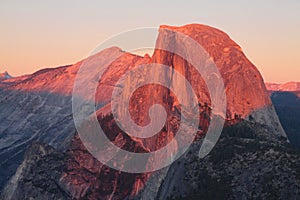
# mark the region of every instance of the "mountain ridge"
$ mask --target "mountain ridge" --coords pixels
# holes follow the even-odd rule
[[[51,200],[51,191],[47,191],[47,187],[40,191],[37,184],[32,188],[31,183],[38,183],[45,179],[39,176],[37,180],[29,170],[22,171],[20,164],[31,164],[36,165],[36,160],[48,161],[38,170],[37,175],[43,175],[46,169],[56,170],[55,165],[47,156],[36,155],[30,149],[25,161],[21,157],[30,145],[35,141],[45,143],[55,148],[55,152],[68,152],[70,156],[66,166],[68,170],[59,169],[59,174],[54,185],[50,183],[53,187],[61,189],[70,196],[77,199],[96,199],[97,194],[102,191],[103,198],[128,198],[142,191],[148,180],[147,174],[128,176],[122,172],[113,170],[101,165],[86,151],[78,138],[72,119],[71,97],[74,81],[79,68],[84,60],[73,65],[40,71],[22,78],[17,78],[0,86],[0,107],[3,111],[0,115],[0,143],[3,148],[0,149],[0,157],[9,158],[10,162],[3,162],[0,166],[1,172],[0,176],[2,187],[5,183],[4,195],[13,189],[30,198],[37,194],[37,190]],[[109,112],[109,100],[115,84],[123,74],[141,64],[158,63],[170,66],[184,75],[195,89],[199,104],[200,117],[202,122],[199,136],[202,140],[210,120],[210,98],[203,79],[195,71],[189,63],[179,56],[156,48],[152,57],[143,57],[124,52],[120,48],[113,47],[92,55],[104,63],[114,54],[121,55],[118,59],[111,63],[99,81],[95,77],[94,73],[89,75],[91,81],[82,86],[88,90],[91,84],[97,83],[96,103],[99,105],[99,109],[105,108],[105,116],[98,115],[99,122],[107,123],[108,135],[114,142],[126,148],[142,151],[148,150],[145,146],[151,149],[159,148],[173,139],[177,124],[177,110],[171,108],[177,108],[178,104],[168,90],[150,86],[137,91],[130,104],[130,108],[136,121],[142,124],[147,122],[149,105],[154,102],[162,103],[171,115],[168,119],[169,128],[164,127],[159,136],[141,143],[125,135],[117,128]],[[239,46],[221,31],[207,26],[193,24],[180,27],[171,28],[189,36],[202,45],[216,64],[223,76],[227,98],[228,106],[226,120],[236,123],[243,120],[251,124],[259,124],[261,130],[256,133],[266,132],[275,138],[285,138],[285,134],[276,115],[259,71],[246,57]],[[156,184],[150,186],[150,190],[144,191],[145,193],[170,195],[170,191],[164,189],[163,185],[171,185],[171,178],[178,180],[183,180],[185,174],[181,173],[175,174],[170,173],[185,168],[183,164],[194,158],[187,154],[179,165],[174,164],[164,172],[160,171],[150,175],[158,177]],[[159,32],[156,45],[166,45],[171,44],[177,47],[182,41],[168,32],[168,26],[162,26]],[[19,174],[14,172],[22,172],[22,177],[28,177],[29,182],[24,182],[23,178],[19,179]],[[8,156],[20,152],[18,160]],[[196,144],[192,150],[193,154],[199,150]],[[129,180],[131,184],[124,186],[124,179]],[[10,188],[15,184],[17,179],[17,188]],[[53,154],[50,148],[50,159]],[[33,160],[29,160],[32,153]],[[37,144],[33,149],[39,148]],[[18,198],[14,195],[11,199]],[[139,83],[133,81],[133,85]],[[7,185],[7,179],[11,179]]]
[[[300,91],[300,82],[293,81],[289,81],[291,82],[288,82],[281,84],[266,82],[266,86],[269,91],[292,91],[290,92],[296,91]]]

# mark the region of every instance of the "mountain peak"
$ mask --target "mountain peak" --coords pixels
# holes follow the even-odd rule
[[[0,81],[12,78],[11,74],[10,76],[9,73],[6,71],[2,73],[0,73]]]

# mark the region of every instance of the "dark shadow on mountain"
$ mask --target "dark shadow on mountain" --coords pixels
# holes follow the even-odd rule
[[[273,92],[271,95],[271,99],[281,123],[292,145],[296,147],[299,151],[300,149],[300,99],[295,93],[291,92]]]
[[[67,96],[46,92],[32,92],[2,89],[0,87],[0,191],[11,177],[15,174],[16,170],[22,162],[24,157],[25,152],[32,143],[38,141],[46,143],[61,151],[65,151],[68,147],[75,130],[72,114],[71,96]]]

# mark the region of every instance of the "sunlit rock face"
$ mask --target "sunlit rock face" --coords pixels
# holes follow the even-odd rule
[[[257,69],[246,57],[239,46],[226,34],[219,30],[203,25],[188,25],[180,27],[161,26],[160,33],[157,40],[160,46],[172,44],[176,50],[176,44],[183,41],[177,41],[177,37],[168,36],[168,30],[174,30],[187,35],[196,41],[205,49],[216,64],[223,78],[226,89],[228,108],[228,113],[230,117],[235,114],[245,117],[254,110],[271,105],[270,99],[266,94],[266,90],[261,75]],[[190,81],[198,95],[199,99],[208,101],[208,96],[203,79],[199,78],[199,74],[184,60],[177,55],[164,51],[156,50],[153,56],[153,60],[156,62],[172,66],[177,70],[184,74]]]
[[[247,58],[240,47],[225,33],[217,29],[203,25],[193,24],[180,27],[165,26],[161,26],[160,32],[157,41],[157,46],[171,46],[174,50],[178,44],[183,42],[167,30],[179,32],[189,36],[201,45],[207,52],[218,68],[222,76],[224,82],[227,99],[227,118],[232,119],[239,117],[253,120],[259,123],[268,125],[270,132],[285,136],[285,134],[276,115],[265,86],[262,77],[257,69]],[[152,58],[153,62],[164,64],[172,67],[184,75],[189,81],[193,87],[196,93],[200,103],[210,103],[209,95],[205,83],[194,68],[181,57],[172,53],[156,49]]]
[[[30,75],[13,78],[0,82],[0,110],[0,157],[2,161],[0,168],[1,188],[15,172],[5,189],[5,196],[11,191],[17,191],[21,195],[24,190],[28,198],[37,195],[44,199],[55,197],[63,199],[120,199],[149,194],[162,197],[171,193],[162,187],[179,184],[184,176],[183,170],[190,170],[183,165],[193,158],[190,154],[184,156],[181,164],[172,166],[161,173],[156,174],[128,174],[109,168],[98,161],[89,154],[77,136],[72,117],[72,104],[71,100],[74,82],[79,69],[86,59],[73,65],[60,67],[55,69],[45,69]],[[107,137],[115,144],[130,151],[141,152],[151,152],[164,146],[173,139],[179,125],[178,121],[181,113],[179,100],[169,89],[156,85],[147,85],[138,90],[131,96],[129,108],[132,119],[138,124],[143,126],[151,122],[148,113],[150,106],[158,102],[167,110],[167,121],[158,136],[143,140],[129,136],[118,129],[111,115],[111,107],[110,98],[116,84],[122,75],[138,66],[156,63],[168,66],[182,74],[190,83],[194,90],[198,100],[200,116],[199,133],[200,138],[204,135],[210,122],[211,102],[207,87],[204,80],[194,67],[180,56],[157,48],[152,57],[147,56],[143,57],[124,52],[115,46],[93,55],[99,62],[91,63],[96,66],[100,63],[108,63],[110,57],[117,55],[117,59],[110,63],[100,80],[94,73],[86,73],[86,83],[81,86],[88,91],[94,83],[98,85],[95,96],[98,120],[107,130]],[[202,25],[193,24],[180,27],[160,26],[156,47],[171,46],[176,49],[182,41],[169,31],[177,31],[192,38],[206,50],[210,59],[214,61],[222,76],[224,82],[227,99],[227,105],[226,120],[237,122],[243,119],[259,124],[271,134],[278,135],[285,135],[275,113],[261,76],[257,69],[246,57],[239,46],[223,32],[214,28]],[[30,144],[37,140],[50,145],[56,149],[49,148],[46,152],[33,157],[31,162],[31,155],[34,151],[29,150],[28,156],[23,161],[23,154]],[[41,178],[37,181],[30,170],[23,170],[29,166],[38,167],[41,174],[48,170],[50,174],[54,170],[53,184]],[[179,88],[184,99],[188,99],[189,95],[184,88],[188,87],[177,83],[178,77],[171,73],[162,74],[156,73],[157,78],[161,77],[174,80],[173,87]],[[41,189],[24,184],[24,178],[18,177],[28,177],[29,182],[37,183],[43,181],[55,188],[50,191],[45,187]],[[61,162],[57,163],[48,157],[55,154]],[[151,190],[143,190],[152,179],[155,183],[150,185]],[[131,86],[138,84],[143,78],[129,82]],[[122,97],[127,99],[130,95],[125,86],[125,92]],[[195,145],[191,150],[191,155],[200,149]],[[46,165],[39,165],[35,162],[41,159]],[[78,96],[82,98],[92,99],[92,96]],[[55,196],[55,191],[60,191],[61,195]],[[119,114],[125,113],[121,108]],[[124,88],[124,84],[116,87]],[[11,199],[19,198],[11,195]],[[163,193],[158,195],[158,189]],[[17,167],[21,165],[16,173]],[[31,148],[41,148],[35,146]],[[39,189],[39,193],[34,192]],[[160,177],[156,179],[151,177]]]

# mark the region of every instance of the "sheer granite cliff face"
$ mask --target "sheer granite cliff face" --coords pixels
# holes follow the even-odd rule
[[[219,30],[204,25],[193,24],[180,27],[166,26],[161,26],[156,46],[162,47],[165,46],[170,46],[174,49],[182,43],[181,39],[175,36],[169,30],[185,34],[193,39],[201,45],[207,52],[218,68],[222,76],[225,87],[227,99],[227,118],[232,119],[238,116],[247,119],[251,118],[257,122],[272,127],[268,131],[284,136],[285,134],[276,115],[261,75],[257,69],[247,58],[240,47],[225,33]],[[164,64],[172,67],[180,72],[189,80],[195,91],[200,102],[210,102],[208,91],[203,80],[196,71],[190,66],[186,60],[175,54],[158,49],[156,49],[152,58],[154,62]]]
[[[119,199],[139,197],[146,199],[154,196],[158,198],[170,197],[172,190],[169,186],[180,184],[186,174],[182,172],[188,169],[183,164],[175,165],[153,174],[128,174],[110,169],[97,161],[87,152],[76,135],[72,118],[71,101],[71,95],[76,74],[83,61],[73,65],[52,69],[42,70],[30,75],[10,79],[0,82],[0,110],[0,157],[3,161],[0,165],[1,187],[11,178],[4,190],[2,198],[7,199],[17,199],[26,196],[26,198],[35,197],[39,199],[49,199],[53,198],[62,199]],[[240,47],[221,31],[204,25],[193,24],[180,27],[161,26],[156,46],[161,46],[171,44],[175,46],[181,42],[166,30],[176,30],[191,37],[205,49],[216,64],[223,78],[227,97],[227,120],[243,118],[257,124],[274,137],[285,136],[272,105],[260,74],[253,64],[245,57]],[[171,53],[156,49],[152,57],[143,57],[122,52],[119,48],[113,47],[94,55],[104,61],[113,55],[122,55],[118,59],[111,63],[99,82],[92,74],[88,75],[91,81],[82,86],[88,89],[94,80],[98,82],[96,101],[99,107],[97,113],[101,123],[103,114],[109,118],[111,112],[109,100],[115,84],[123,74],[141,64],[160,63],[172,67],[186,77],[194,88],[201,106],[201,138],[209,123],[210,100],[205,83],[199,74],[184,60],[180,57]],[[118,144],[123,145],[132,151],[145,152],[160,148],[173,138],[178,124],[176,118],[180,109],[174,97],[168,89],[148,86],[134,93],[130,103],[130,109],[133,119],[138,123],[144,125],[149,122],[148,110],[150,105],[155,102],[159,102],[166,108],[169,115],[168,122],[172,127],[163,129],[158,137],[145,142],[120,133],[111,119],[106,121],[109,125],[107,136]],[[35,141],[39,141],[50,144],[55,150],[41,143],[42,148],[46,148],[48,153],[36,154],[33,146],[22,163],[23,154],[30,144]],[[187,163],[199,149],[197,142],[191,149],[192,154],[187,154],[182,158],[181,163]],[[184,187],[177,195],[182,195],[191,190]],[[58,163],[49,158],[53,155],[57,155]],[[39,168],[38,174],[30,169]],[[17,191],[14,197],[11,191]],[[38,187],[42,181],[44,186]],[[40,161],[46,165],[39,165]],[[52,181],[46,180],[50,176]]]
[[[160,32],[157,41],[157,46],[163,46],[172,44],[174,49],[182,42],[179,38],[170,33],[169,30],[174,30],[190,37],[200,44],[208,53],[215,63],[221,73],[225,85],[228,107],[228,113],[229,117],[233,118],[235,113],[243,117],[247,117],[252,111],[271,105],[271,102],[269,98],[266,94],[266,89],[261,76],[257,69],[246,57],[242,50],[226,33],[208,26],[192,24],[180,27],[165,26],[161,26]],[[154,53],[153,57],[153,61],[171,66],[185,75],[195,89],[198,94],[199,99],[209,101],[209,97],[202,78],[198,74],[187,62],[177,55],[157,49]]]

